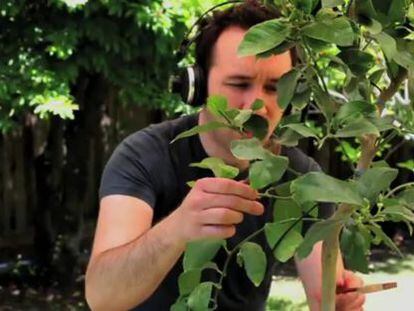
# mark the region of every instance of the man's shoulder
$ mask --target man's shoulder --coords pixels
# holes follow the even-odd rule
[[[282,150],[282,155],[288,157],[289,161],[289,166],[294,170],[300,173],[305,173],[311,171],[317,171],[321,170],[321,169],[318,163],[312,158],[306,154],[300,149],[297,147],[283,147]]]
[[[135,132],[131,134],[125,138],[123,143],[129,145],[153,144],[157,145],[161,144],[164,145],[168,145],[176,136],[182,132],[191,128],[196,125],[197,125],[198,115],[194,114],[193,115],[189,115],[170,120],[169,120],[154,124],[152,124],[145,128]]]

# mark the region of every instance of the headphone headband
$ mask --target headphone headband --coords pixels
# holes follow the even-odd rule
[[[194,28],[200,24],[200,23],[204,18],[204,17],[212,11],[216,9],[225,5],[245,2],[241,0],[234,0],[232,1],[227,1],[216,5],[210,8],[199,16],[198,18],[192,25],[185,35],[176,54],[178,61],[180,61],[186,54],[189,47],[198,37],[201,33],[201,31],[198,31],[196,35],[194,37],[190,38],[190,36]]]
[[[206,76],[201,67],[197,64],[183,69],[177,68],[176,73],[170,76],[169,84],[170,90],[174,93],[180,94],[182,100],[186,103],[192,106],[198,106],[203,104],[207,96],[207,85]],[[197,33],[192,38],[190,36],[196,26],[198,26],[208,13],[224,5],[245,2],[241,0],[234,0],[232,1],[228,1],[215,5],[203,13],[201,15],[192,25],[185,35],[178,49],[175,54],[176,57],[177,67],[179,62],[185,57],[191,44],[202,34],[203,29],[198,29]]]

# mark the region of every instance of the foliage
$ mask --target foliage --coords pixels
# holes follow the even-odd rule
[[[306,257],[316,242],[325,240],[328,251],[335,252],[335,240],[341,232],[340,242],[348,268],[368,272],[368,256],[371,245],[382,243],[399,252],[390,238],[385,235],[379,224],[385,221],[404,222],[412,233],[414,219],[411,183],[392,188],[392,184],[398,173],[397,169],[388,167],[385,161],[373,162],[375,155],[396,136],[406,137],[414,134],[412,123],[414,101],[402,104],[398,99],[401,87],[406,85],[413,96],[414,62],[414,4],[406,0],[282,1],[265,1],[279,8],[283,17],[256,25],[249,30],[239,48],[239,55],[265,57],[296,48],[299,60],[295,67],[281,78],[277,85],[280,105],[284,108],[292,104],[293,114],[284,119],[276,130],[275,137],[282,145],[293,146],[302,138],[313,139],[318,148],[323,148],[328,139],[349,150],[344,155],[352,154],[350,161],[354,174],[343,181],[322,173],[308,173],[300,176],[289,184],[287,194],[280,196],[277,192],[277,183],[289,168],[288,159],[270,153],[259,141],[264,137],[254,130],[252,139],[248,134],[247,124],[258,117],[252,109],[246,111],[229,108],[224,98],[211,98],[206,106],[211,113],[218,117],[220,126],[227,127],[239,132],[243,138],[232,143],[231,151],[235,157],[250,161],[249,180],[252,187],[261,191],[261,196],[273,198],[277,204],[284,200],[289,200],[299,213],[288,215],[275,215],[273,222],[254,233],[231,250],[226,250],[229,258],[236,255],[245,268],[247,275],[255,285],[259,284],[266,261],[261,260],[262,247],[249,241],[258,234],[265,233],[270,246],[274,250],[279,247],[279,252],[274,252],[276,259],[284,261],[296,254],[301,258]],[[318,222],[303,237],[295,230],[310,213],[309,207],[318,202],[336,203],[337,210],[333,216],[326,220],[311,219]],[[221,276],[218,283],[212,284],[198,280],[205,290],[202,295],[197,294],[200,305],[211,308],[209,294],[215,286],[219,290],[227,265],[227,260],[224,267],[218,267]],[[317,120],[295,118],[308,105],[320,114]],[[200,290],[194,283],[195,289],[192,293],[181,292],[176,306],[185,306],[192,296]],[[217,123],[213,126],[208,125],[190,130],[193,135],[205,130],[215,130]],[[360,152],[351,151],[350,139],[354,139]],[[327,297],[328,305],[325,310],[330,310],[332,298]],[[411,161],[399,166],[411,168]],[[263,119],[258,123],[263,129]],[[259,260],[251,260],[255,255]]]
[[[79,77],[101,75],[118,89],[118,102],[122,104],[139,104],[154,108],[163,108],[168,114],[187,110],[178,99],[167,92],[168,77],[176,65],[173,51],[177,48],[187,26],[191,23],[202,8],[199,1],[156,1],[68,0],[30,1],[22,0],[16,1],[6,0],[0,2],[0,87],[0,130],[7,131],[24,113],[29,111],[45,118],[53,114],[65,119],[74,119],[74,113],[79,107],[76,89],[80,87]]]

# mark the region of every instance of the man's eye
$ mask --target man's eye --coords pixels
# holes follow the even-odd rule
[[[229,83],[228,85],[235,88],[242,89],[246,89],[250,86],[249,85],[248,83]]]
[[[277,90],[277,89],[276,85],[267,85],[269,86],[265,86],[266,91],[271,92],[276,92]]]

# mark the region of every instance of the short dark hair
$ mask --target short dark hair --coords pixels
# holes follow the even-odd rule
[[[195,54],[196,62],[202,69],[207,78],[208,73],[211,66],[213,50],[218,38],[225,29],[231,26],[237,26],[246,30],[255,25],[268,20],[280,17],[280,13],[276,9],[266,6],[258,0],[248,0],[232,6],[224,10],[214,11],[214,13],[201,20],[199,24],[200,33],[195,41]]]

